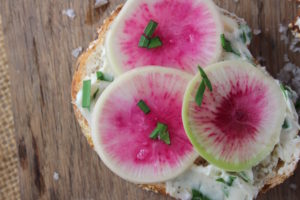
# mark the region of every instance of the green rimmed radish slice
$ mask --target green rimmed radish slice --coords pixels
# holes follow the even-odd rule
[[[248,63],[240,61],[226,61],[209,66],[204,69],[213,87],[213,91],[204,93],[203,101],[200,108],[195,101],[195,94],[200,84],[201,78],[199,74],[191,81],[185,94],[182,113],[183,117],[184,127],[190,140],[201,156],[211,163],[223,169],[230,171],[240,171],[248,169],[257,164],[269,154],[279,140],[282,125],[284,121],[286,105],[282,93],[278,84],[272,78],[265,75],[262,71]]]
[[[180,69],[193,74],[197,73],[197,65],[205,66],[218,60],[222,51],[220,36],[223,31],[223,25],[220,18],[218,9],[212,0],[138,0],[128,0],[117,17],[114,21],[108,34],[105,44],[107,58],[116,73],[120,74],[131,69],[147,65],[157,65]],[[150,35],[147,32],[146,27],[154,21],[158,24],[153,28]],[[155,46],[155,48],[151,48],[151,40],[158,42]],[[149,36],[148,40],[144,34]],[[153,39],[157,37],[159,41]]]
[[[186,87],[192,76],[184,72],[173,69],[155,66],[136,69],[126,73],[115,80],[102,94],[96,104],[93,112],[92,131],[92,136],[95,149],[105,164],[115,173],[126,180],[137,183],[152,183],[165,181],[175,177],[181,173],[191,165],[196,158],[197,154],[185,133],[183,126],[181,114],[183,97]],[[150,138],[150,135],[162,123],[164,128],[159,130],[159,136]],[[140,102],[149,109],[149,112],[144,112]],[[167,134],[168,138],[160,138],[166,136]]]

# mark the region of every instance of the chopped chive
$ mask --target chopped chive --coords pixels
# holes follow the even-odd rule
[[[205,84],[209,89],[211,92],[213,90],[212,87],[211,83],[203,69],[199,66],[198,67],[198,68],[203,79],[205,83]]]
[[[113,77],[110,76],[103,73],[104,72],[99,71],[96,73],[97,79],[98,80],[107,81],[108,82],[112,82],[113,81]]]
[[[149,137],[152,139],[157,139],[159,134],[159,129],[156,127],[152,132]]]
[[[147,26],[144,31],[144,33],[148,38],[152,37],[153,34],[155,30],[158,25],[158,23],[152,20],[150,20]]]
[[[224,34],[221,34],[220,39],[221,39],[221,43],[223,48],[226,52],[230,52],[236,54],[238,56],[240,56],[240,53],[237,52],[233,49],[231,44],[229,40],[226,39]]]
[[[159,135],[160,139],[161,140],[165,142],[166,144],[170,145],[170,141],[169,132],[167,131],[161,131]]]
[[[198,190],[194,189],[192,189],[192,200],[211,200],[211,199],[203,194]]]
[[[224,184],[228,184],[227,183],[223,178],[219,178],[215,180],[218,182],[220,182]]]
[[[159,135],[161,132],[165,132],[167,130],[167,126],[165,124],[161,123],[158,122],[156,127],[149,137],[152,139],[157,139]]]
[[[150,40],[143,35],[142,35],[139,42],[138,46],[144,48],[148,48],[148,46],[150,42]]]
[[[243,30],[243,32],[240,36],[244,44],[245,42],[245,45],[247,41],[247,37],[245,32]]]
[[[137,105],[138,105],[139,108],[146,114],[147,114],[151,111],[150,110],[146,103],[142,100],[140,100]]]
[[[283,124],[282,127],[284,129],[288,129],[289,127],[289,125],[287,119],[285,119]]]
[[[99,91],[99,88],[96,88],[98,89],[94,92],[93,97],[93,99],[95,99]]]
[[[198,106],[201,106],[202,104],[202,102],[205,90],[205,84],[204,80],[202,80],[200,85],[197,91],[196,95],[195,100]]]
[[[99,71],[95,74],[97,75],[97,80],[103,80],[104,79],[104,75],[103,72]]]
[[[228,186],[232,186],[233,183],[236,178],[235,176],[229,176],[229,180],[227,181],[226,182],[223,178],[219,178],[215,180],[219,182],[220,182]]]
[[[90,108],[91,96],[91,80],[84,80],[83,83],[83,87],[82,91],[83,89],[82,100],[82,107],[84,108],[88,108],[88,109]]]
[[[245,182],[249,183],[250,181],[250,179],[246,173],[242,171],[243,172],[239,172],[238,174]]]
[[[158,139],[169,145],[170,145],[170,139],[169,132],[167,130],[168,127],[164,124],[158,122],[156,127],[152,132],[149,137],[152,139]]]
[[[228,184],[228,186],[232,186],[233,183],[236,178],[235,176],[229,176],[229,181],[227,182]]]
[[[280,89],[281,87],[282,93],[283,93],[285,98],[288,98],[287,91],[286,92],[286,87],[282,84],[280,84]]]
[[[162,46],[162,43],[159,37],[153,37],[155,38],[151,38],[148,46],[149,49],[154,48],[156,48]]]
[[[245,33],[246,39],[248,36],[248,38],[251,43],[252,38],[252,34],[251,30],[248,25],[244,24],[240,25],[239,29],[240,29]]]

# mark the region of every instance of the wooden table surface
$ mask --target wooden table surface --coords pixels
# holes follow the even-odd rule
[[[0,10],[2,17],[7,53],[9,59],[13,105],[17,141],[20,163],[20,179],[21,195],[23,199],[139,199],[170,199],[165,197],[141,190],[134,185],[124,181],[114,175],[105,167],[96,154],[89,146],[82,134],[74,116],[70,98],[70,87],[76,59],[71,55],[71,51],[80,46],[86,48],[96,35],[96,29],[121,0],[111,0],[109,5],[99,9],[93,9],[94,0],[0,0]],[[251,48],[254,55],[265,58],[264,63],[272,74],[276,75],[284,64],[283,57],[284,53],[288,53],[290,60],[300,66],[299,54],[293,54],[280,38],[279,27],[280,23],[287,25],[295,16],[297,12],[296,0],[239,0],[237,4],[232,0],[217,0],[217,4],[224,8],[234,12],[247,20],[251,27],[262,30],[261,35],[255,36]],[[293,200],[300,199],[300,189],[294,190],[289,187],[293,183],[300,187],[300,168],[295,175],[283,184],[264,195],[260,196],[259,199],[281,200]],[[62,14],[62,9],[73,8],[76,13],[76,18],[72,20]],[[54,171],[60,175],[58,180],[53,179]]]

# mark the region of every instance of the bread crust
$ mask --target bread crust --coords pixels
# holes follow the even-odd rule
[[[94,145],[91,136],[91,130],[89,126],[88,121],[84,118],[74,102],[76,102],[76,96],[82,87],[82,82],[86,74],[86,64],[87,60],[91,54],[95,51],[97,46],[104,44],[105,35],[114,19],[119,13],[123,6],[122,3],[114,10],[108,18],[104,20],[103,24],[98,31],[98,37],[95,41],[91,42],[87,50],[77,59],[75,74],[74,72],[71,88],[71,96],[73,104],[74,113],[83,133],[91,147],[94,148]],[[288,178],[293,175],[294,171],[297,166],[298,159],[296,159],[290,163],[290,168],[291,170],[287,173],[280,175],[278,171],[283,162],[279,162],[276,168],[276,176],[266,179],[264,187],[260,191],[260,193],[264,193],[274,187],[284,182]],[[165,183],[159,183],[157,184],[139,184],[137,185],[145,190],[150,191],[164,195],[167,195],[166,190]],[[222,9],[221,11],[225,15],[236,21],[239,24],[243,23],[243,20],[232,14]],[[203,165],[208,164],[203,159],[199,158],[195,163],[199,165]]]

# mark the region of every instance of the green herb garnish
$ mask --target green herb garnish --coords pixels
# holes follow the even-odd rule
[[[203,99],[205,90],[206,86],[205,88],[205,84],[204,80],[202,80],[199,87],[197,91],[195,100],[198,106],[201,106],[202,104]]]
[[[287,90],[286,92],[286,87],[282,84],[280,84],[280,87],[286,99],[287,97],[288,99]]]
[[[148,46],[149,49],[156,48],[162,46],[162,43],[159,37],[153,37],[155,38],[151,38]]]
[[[156,127],[152,133],[151,132],[150,138],[153,139],[157,139],[160,133],[160,132],[164,132],[167,131],[167,126],[165,124],[161,123],[158,122]]]
[[[94,92],[93,97],[93,99],[95,99],[99,91],[99,88],[96,88],[98,89]]]
[[[148,48],[148,46],[150,42],[150,40],[143,35],[142,35],[140,39],[139,44],[138,46],[144,48]]]
[[[243,31],[241,35],[240,36],[240,37],[244,44],[245,43],[246,45],[247,41],[247,37],[245,32]]]
[[[151,111],[150,110],[146,103],[142,100],[140,100],[137,104],[140,109],[146,114],[147,114]]]
[[[238,174],[245,182],[249,183],[250,181],[250,179],[246,173],[242,171],[243,172],[239,172]]]
[[[158,122],[156,127],[150,135],[149,137],[152,139],[159,139],[163,141],[167,144],[170,145],[170,141],[169,132],[167,130],[167,126],[165,124],[161,123]]]
[[[252,34],[251,30],[248,25],[244,24],[243,24],[238,28],[244,32],[243,35],[244,33],[247,39],[248,36],[250,43],[252,39]],[[240,36],[243,37],[245,36]]]
[[[160,132],[160,136],[159,134],[160,140],[161,140],[165,142],[166,144],[170,145],[170,141],[169,132],[167,131],[163,131],[165,132]]]
[[[285,119],[283,124],[282,127],[284,129],[288,129],[289,127],[289,125],[287,119]]]
[[[154,32],[158,25],[158,23],[152,20],[151,19],[144,31],[144,34],[149,38],[151,38]]]
[[[203,194],[198,190],[194,189],[192,189],[192,200],[211,200],[211,199]]]
[[[203,79],[205,83],[205,84],[209,89],[211,92],[213,90],[212,87],[211,83],[206,74],[204,70],[199,66],[198,67],[198,68]]]
[[[204,95],[204,93],[207,86],[210,91],[214,90],[213,89],[211,83],[203,69],[199,66],[198,67],[198,68],[200,72],[200,74],[202,78],[202,80],[196,94],[195,100],[198,106],[201,106],[202,104],[203,99]]]
[[[144,33],[141,37],[138,46],[142,48],[146,48],[150,49],[155,48],[162,46],[162,42],[158,36],[152,38],[154,32],[158,25],[158,23],[152,20],[151,19],[144,31]]]
[[[240,53],[239,53],[233,49],[231,44],[229,40],[226,39],[224,34],[221,34],[220,39],[221,39],[221,43],[223,48],[226,52],[230,52],[236,54],[234,55],[240,56]]]
[[[228,186],[232,186],[233,183],[236,178],[235,176],[229,176],[229,180],[227,181],[226,182],[223,178],[219,178],[215,180],[219,182],[220,182]]]
[[[99,71],[96,73],[97,79],[98,80],[110,82],[114,81],[113,80],[113,78],[108,75],[107,75],[100,71]]]
[[[83,83],[83,87],[82,92],[83,90],[82,94],[83,92],[82,97],[82,107],[84,108],[88,108],[88,109],[90,108],[91,96],[91,80],[84,80]]]

